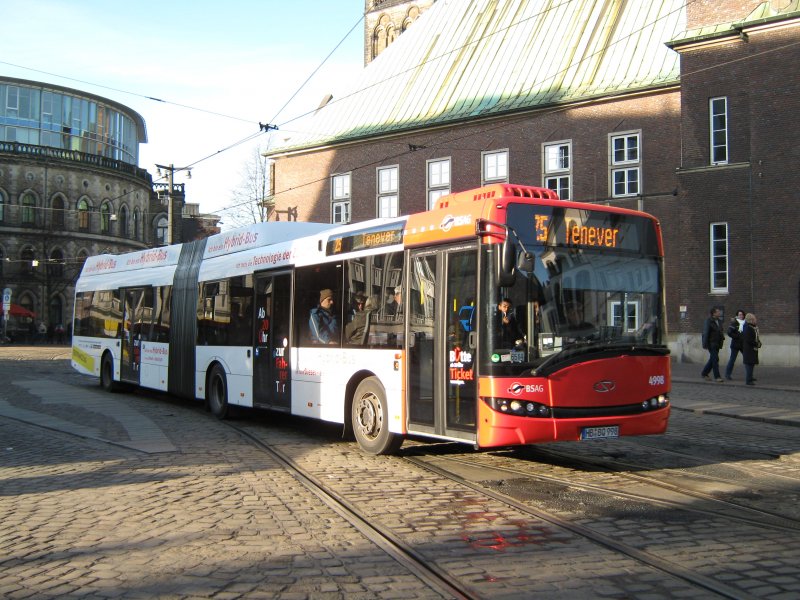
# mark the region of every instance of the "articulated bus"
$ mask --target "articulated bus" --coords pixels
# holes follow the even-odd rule
[[[220,419],[236,407],[261,408],[336,423],[369,454],[393,453],[408,435],[468,443],[479,449],[566,440],[589,440],[665,432],[669,416],[670,360],[666,345],[663,258],[660,224],[650,215],[620,208],[562,201],[549,189],[501,184],[441,197],[433,211],[345,225],[286,222],[261,223],[196,241],[119,255],[101,255],[87,259],[76,287],[72,364],[79,372],[96,376],[107,390],[138,385],[201,401]],[[317,310],[326,309],[326,336],[320,336]]]

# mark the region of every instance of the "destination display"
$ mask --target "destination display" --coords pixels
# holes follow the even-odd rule
[[[655,223],[650,219],[635,215],[605,212],[553,206],[535,206],[516,204],[508,204],[507,221],[522,239],[528,243],[550,247],[620,250],[636,251],[648,254],[656,254],[658,250],[656,239]]]
[[[332,255],[394,245],[402,243],[405,221],[385,226],[347,233],[330,237],[326,246],[326,255]]]

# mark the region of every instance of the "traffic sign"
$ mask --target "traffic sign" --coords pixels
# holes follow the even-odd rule
[[[4,288],[3,293],[3,309],[4,313],[8,314],[10,312],[12,291],[10,288]]]

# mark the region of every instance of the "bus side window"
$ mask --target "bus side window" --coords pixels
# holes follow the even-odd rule
[[[329,309],[335,319],[336,325],[334,338],[326,345],[330,347],[341,346],[342,334],[344,328],[343,285],[343,268],[342,263],[331,263],[309,267],[297,268],[295,278],[295,337],[301,346],[319,345],[314,340],[311,333],[311,313],[319,307],[322,290],[332,290],[333,305]]]

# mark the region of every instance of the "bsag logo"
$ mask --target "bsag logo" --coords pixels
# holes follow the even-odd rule
[[[513,382],[509,387],[507,391],[512,395],[516,396],[520,395],[523,391],[529,393],[544,393],[544,386],[540,384],[530,385],[525,385],[517,382]]]
[[[442,231],[448,232],[452,227],[457,226],[469,225],[472,221],[471,215],[462,215],[456,216],[450,215],[446,215],[443,219],[439,226]]]

